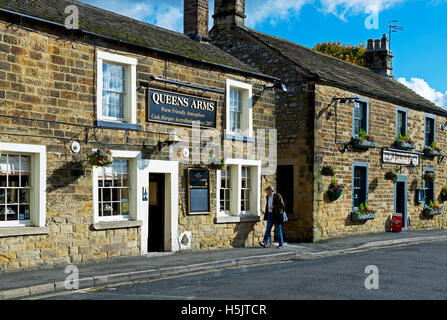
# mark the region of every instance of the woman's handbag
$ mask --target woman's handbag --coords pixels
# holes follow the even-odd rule
[[[283,222],[283,223],[287,223],[288,222],[288,218],[286,213],[284,210],[283,215],[283,220],[282,218]]]

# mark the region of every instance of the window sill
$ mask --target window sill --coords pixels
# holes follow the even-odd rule
[[[122,129],[127,130],[138,131],[140,128],[141,127],[137,124],[124,123],[107,121],[101,120],[97,120],[96,123],[97,126],[101,128],[110,129]]]
[[[106,230],[115,229],[121,229],[130,228],[141,227],[142,225],[142,221],[112,221],[108,222],[99,222],[92,225],[92,229],[96,231]]]
[[[261,221],[260,216],[220,216],[215,219],[215,223],[217,224],[234,223],[256,222],[257,222]]]
[[[0,238],[22,236],[46,235],[49,234],[49,229],[46,227],[0,227]]]
[[[233,134],[226,134],[225,137],[226,140],[240,141],[247,142],[255,142],[255,138],[251,137],[244,136],[240,136]]]

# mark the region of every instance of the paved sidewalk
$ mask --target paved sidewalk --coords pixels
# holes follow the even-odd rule
[[[197,272],[209,271],[224,268],[273,262],[284,260],[299,260],[320,258],[325,256],[342,254],[360,250],[367,250],[387,246],[407,244],[429,241],[440,241],[447,240],[447,231],[436,230],[434,231],[412,231],[400,233],[382,233],[331,239],[313,243],[286,244],[284,249],[279,250],[274,247],[268,248],[240,248],[203,252],[188,252],[166,255],[154,255],[118,258],[111,260],[81,264],[77,265],[79,269],[79,288],[85,288],[96,287],[114,283],[155,279]],[[64,282],[68,274],[64,274],[65,266],[52,268],[0,273],[0,300],[18,298],[38,294],[66,290]]]

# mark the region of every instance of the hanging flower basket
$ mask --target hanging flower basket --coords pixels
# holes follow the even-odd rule
[[[207,166],[209,169],[216,170],[221,170],[225,168],[225,162],[224,158],[222,158],[219,160],[214,158],[210,158],[209,162]]]
[[[444,186],[442,189],[441,194],[440,196],[442,201],[444,202],[447,201],[447,186]]]
[[[394,184],[396,182],[398,178],[398,174],[397,171],[393,170],[390,170],[385,173],[385,180],[389,181],[393,181]]]
[[[328,166],[324,166],[321,171],[322,175],[327,176],[335,176],[336,172],[336,169],[334,167]]]
[[[87,154],[88,162],[91,166],[100,167],[109,167],[112,165],[113,161],[111,150],[107,149],[103,150],[99,149],[97,150]]]
[[[435,178],[435,174],[431,172],[428,172],[423,175],[423,180],[427,182],[434,182],[436,177]]]
[[[331,202],[333,202],[339,199],[342,195],[345,188],[345,186],[341,184],[338,184],[337,180],[335,179],[333,179],[333,180],[330,186],[329,185],[328,195]]]

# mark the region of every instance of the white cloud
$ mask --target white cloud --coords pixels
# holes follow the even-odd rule
[[[159,9],[155,17],[155,25],[168,29],[180,32],[184,31],[183,30],[183,9],[176,7],[171,6],[161,9]]]
[[[250,27],[254,27],[258,25],[267,21],[272,24],[274,24],[279,20],[287,21],[290,17],[295,16],[299,16],[302,7],[307,4],[315,2],[312,0],[265,0],[263,1],[246,1],[246,13],[247,17],[246,21],[246,25]]]
[[[180,32],[183,32],[183,2],[180,0],[166,0],[162,1],[140,0],[129,0],[125,1],[121,0],[81,0],[81,1],[89,4],[95,6],[138,20],[147,22],[161,27]]]
[[[404,85],[411,89],[423,97],[439,106],[447,109],[447,91],[444,93],[438,91],[430,87],[428,83],[424,80],[419,78],[411,78],[410,81],[407,81],[406,78],[399,78],[398,81]]]

